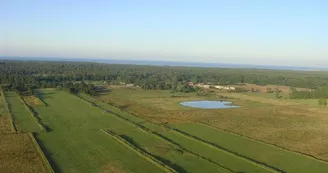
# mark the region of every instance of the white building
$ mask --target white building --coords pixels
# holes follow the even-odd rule
[[[224,86],[216,85],[215,88],[218,89],[223,90],[221,89],[226,90],[235,90],[235,87],[228,86]]]

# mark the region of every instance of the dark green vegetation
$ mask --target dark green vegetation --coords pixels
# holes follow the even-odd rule
[[[326,107],[327,105],[327,100],[323,98],[319,98],[321,99],[318,99],[318,103],[321,107],[322,106]]]
[[[123,82],[138,85],[145,89],[165,89],[169,90],[185,82],[205,83],[233,84],[238,83],[249,83],[261,85],[271,84],[292,86],[296,87],[311,88],[328,85],[328,78],[325,72],[314,72],[267,70],[247,69],[204,68],[192,67],[169,67],[126,65],[120,65],[93,63],[65,62],[49,62],[27,61],[3,61],[0,65],[0,84],[10,84],[9,88],[14,87],[24,87],[28,85],[40,88],[54,88],[68,81],[104,81],[112,83],[118,83]]]

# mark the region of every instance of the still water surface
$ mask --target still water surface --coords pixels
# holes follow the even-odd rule
[[[203,100],[201,101],[192,101],[182,102],[180,103],[181,105],[195,108],[208,109],[218,109],[235,108],[239,108],[239,106],[232,105],[232,103],[227,101],[215,101]]]

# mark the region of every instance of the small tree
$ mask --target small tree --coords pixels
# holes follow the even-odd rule
[[[322,98],[318,99],[318,105],[321,106],[322,106],[322,99],[320,99]]]
[[[323,98],[319,98],[321,99],[318,99],[318,104],[321,106],[326,107],[327,105],[327,100]]]
[[[327,105],[327,100],[325,99],[324,98],[322,102],[324,103],[322,103],[325,108]]]
[[[268,94],[269,93],[273,93],[272,88],[268,88],[270,87],[266,88]]]
[[[275,91],[276,98],[280,98],[283,97],[279,95],[281,91],[282,90],[280,90],[277,88],[275,88],[274,93]]]

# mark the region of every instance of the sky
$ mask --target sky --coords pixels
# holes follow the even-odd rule
[[[0,0],[0,57],[55,57],[78,58],[95,58],[179,61],[248,64],[276,65],[323,66],[328,65],[328,1],[324,0],[233,0],[104,0],[85,1],[81,0],[56,0],[52,1],[42,0]]]

